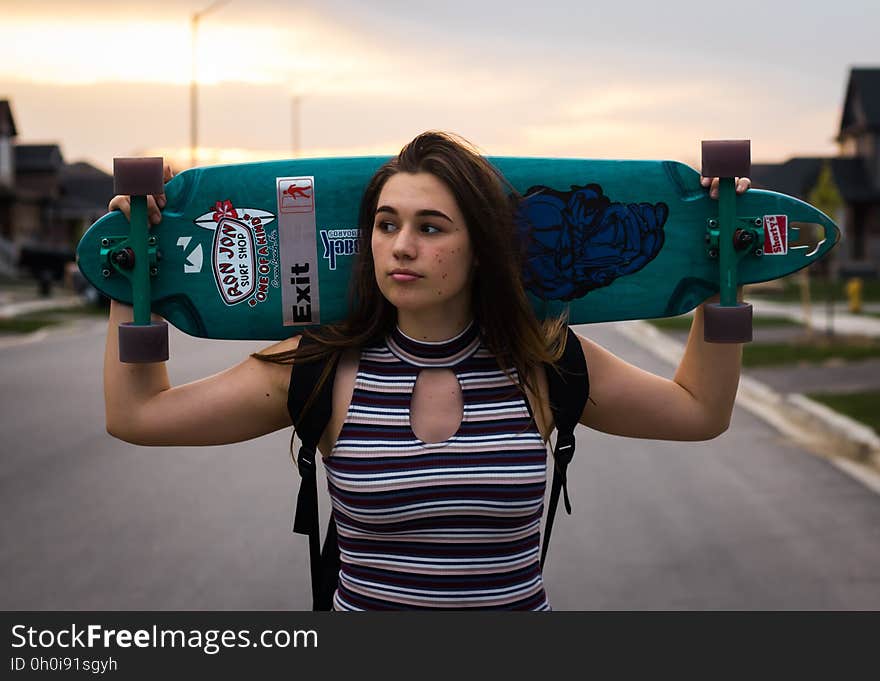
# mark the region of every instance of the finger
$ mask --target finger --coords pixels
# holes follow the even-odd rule
[[[716,199],[719,197],[720,179],[716,177],[712,179],[710,191],[710,197]]]
[[[148,208],[148,217],[151,224],[156,225],[161,221],[161,212],[156,198],[152,196],[148,196],[147,200]]]
[[[121,210],[123,204],[128,202],[128,197],[121,195],[117,195],[112,198],[108,204],[108,212],[115,210]]]
[[[108,205],[108,211],[118,210],[122,212],[127,219],[130,219],[130,198],[125,195],[118,195],[113,197]]]
[[[173,178],[174,174],[172,167],[166,162],[163,167],[163,183],[168,183]],[[167,203],[167,199],[164,192],[155,196],[159,209],[164,209]]]
[[[737,193],[742,193],[749,189],[751,185],[751,180],[747,177],[737,178],[736,189]]]
[[[711,178],[709,177],[701,177],[700,182],[703,187],[707,187],[709,186],[711,182]]]

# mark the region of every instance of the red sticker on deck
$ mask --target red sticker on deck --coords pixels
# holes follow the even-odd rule
[[[284,179],[278,182],[279,200],[279,212],[284,213],[308,213],[314,211],[313,181],[309,176],[300,178]]]
[[[788,219],[786,215],[770,215],[763,218],[763,222],[765,234],[764,251],[764,255],[785,255],[788,251]]]

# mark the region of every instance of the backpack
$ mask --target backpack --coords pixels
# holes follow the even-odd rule
[[[336,525],[331,511],[327,534],[322,548],[320,544],[316,474],[317,444],[329,420],[332,409],[332,391],[338,360],[337,355],[327,379],[312,403],[307,416],[296,430],[302,444],[297,457],[297,466],[301,478],[294,519],[293,532],[308,535],[309,541],[313,611],[331,610],[341,564]],[[562,490],[566,512],[572,514],[567,487],[566,471],[575,451],[574,431],[588,398],[589,378],[581,345],[569,327],[563,355],[557,363],[558,372],[547,366],[549,397],[557,432],[554,453],[554,469],[539,566],[543,568],[560,493]],[[306,404],[324,368],[321,362],[293,364],[288,395],[288,408],[294,424],[299,422]],[[300,343],[315,342],[303,336]]]

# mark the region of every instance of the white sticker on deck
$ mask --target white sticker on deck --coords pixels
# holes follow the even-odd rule
[[[283,325],[320,324],[320,316],[315,201],[313,175],[303,177],[277,178],[278,222],[282,276]]]
[[[200,228],[214,232],[210,255],[215,281],[222,300],[228,306],[246,303],[251,308],[269,300],[269,288],[279,288],[277,256],[278,246],[274,232],[266,231],[266,226],[276,219],[272,213],[252,208],[236,208],[229,199],[215,201],[214,209],[197,217],[194,221]],[[178,246],[184,249],[184,273],[198,275],[203,270],[204,256],[201,243],[188,252],[193,237],[180,237],[177,242]]]

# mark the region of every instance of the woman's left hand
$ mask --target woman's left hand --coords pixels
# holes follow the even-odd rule
[[[710,188],[710,198],[717,199],[719,195],[719,178],[700,177],[701,186]],[[735,178],[735,186],[737,194],[742,194],[751,186],[751,180],[747,177],[743,177],[739,178]]]

